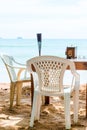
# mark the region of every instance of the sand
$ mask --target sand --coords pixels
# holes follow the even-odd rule
[[[15,99],[14,101],[14,105],[12,110],[9,110],[9,83],[1,83],[0,86],[0,130],[65,130],[64,110],[63,105],[63,98],[55,98],[51,97],[50,100],[50,104],[46,106],[43,105],[41,108],[41,112],[40,119],[38,122],[36,121],[33,128],[30,128],[29,125],[30,118],[31,112],[31,101],[30,90],[29,86],[25,85],[24,86],[22,90],[21,104],[20,106],[16,106],[15,103]],[[82,85],[81,84],[79,93],[80,91],[79,99],[80,97],[79,113],[79,117],[78,124],[76,125],[74,125],[73,121],[73,117],[72,106],[71,108],[71,112],[72,126],[71,130],[87,130],[87,122],[85,106],[86,106],[86,97],[85,93],[86,93],[85,87],[86,89],[85,85]]]

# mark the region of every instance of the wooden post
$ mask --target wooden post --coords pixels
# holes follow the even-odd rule
[[[41,56],[41,46],[42,42],[41,44],[42,38],[42,34],[40,33],[37,34],[37,38],[38,46],[39,56]]]
[[[48,105],[50,102],[49,96],[45,96],[45,105]]]

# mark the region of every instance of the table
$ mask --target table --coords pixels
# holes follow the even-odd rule
[[[76,68],[76,70],[87,70],[87,60],[83,59],[85,60],[73,60],[75,64]]]

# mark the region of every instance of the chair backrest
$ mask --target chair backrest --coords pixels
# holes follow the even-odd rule
[[[2,53],[1,58],[6,68],[9,75],[10,81],[12,82],[17,80],[17,78],[15,70],[13,66],[14,60],[12,56],[8,56],[8,55],[3,54]]]
[[[39,57],[35,57],[27,61],[27,67],[29,70],[32,69],[32,65],[34,69],[38,75],[39,83],[40,90],[46,91],[45,90],[53,91],[57,90],[55,91],[62,91],[63,89],[63,81],[64,73],[67,67],[70,66],[70,68],[73,74],[73,71],[75,71],[75,66],[73,62],[67,59],[62,58],[55,56],[37,56]]]

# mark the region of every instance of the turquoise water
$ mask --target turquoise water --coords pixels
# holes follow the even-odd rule
[[[36,39],[0,39],[0,53],[6,53],[12,55],[19,60],[25,62],[26,60],[27,59],[38,55],[38,47]],[[65,55],[65,51],[67,46],[77,46],[77,56],[83,56],[87,57],[87,39],[43,39],[42,42],[42,52],[41,50],[42,55],[54,55],[59,56],[66,57]]]
[[[37,40],[35,39],[0,39],[0,53],[6,53],[15,57],[16,60],[22,63],[26,63],[26,60],[39,55],[38,52],[38,47]],[[85,56],[86,59],[87,57],[87,39],[42,39],[42,45],[41,54],[44,55],[54,55],[64,57],[66,57],[65,52],[67,46],[77,46],[77,57],[80,57],[81,58]],[[2,62],[0,59],[0,65],[2,69],[4,67]],[[5,71],[1,69],[2,73],[2,76],[0,76],[1,77],[3,77],[4,72]],[[2,78],[0,82],[4,82],[2,80]],[[7,80],[7,78],[3,78],[6,80]]]

